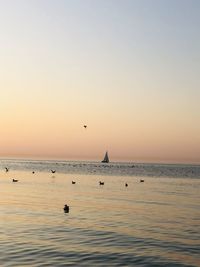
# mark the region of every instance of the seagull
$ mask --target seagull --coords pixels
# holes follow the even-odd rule
[[[86,129],[87,127],[87,125],[82,126]]]

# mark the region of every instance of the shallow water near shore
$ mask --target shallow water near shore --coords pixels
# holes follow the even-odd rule
[[[1,161],[0,180],[0,266],[7,266],[200,266],[200,191],[199,166],[188,166],[160,165],[145,165],[121,164],[102,165],[95,163],[66,162]],[[68,214],[63,211],[64,203],[71,207]],[[4,166],[9,166],[9,171],[5,173]],[[98,185],[100,180],[105,182],[103,186]],[[12,182],[12,178],[19,179],[17,183]],[[56,173],[52,174],[50,169],[56,169]],[[144,183],[140,183],[140,179],[145,179]],[[76,184],[72,185],[72,180],[76,181]],[[127,182],[129,187],[124,187]]]

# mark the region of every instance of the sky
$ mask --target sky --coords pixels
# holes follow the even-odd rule
[[[195,0],[48,0],[0,0],[0,121],[1,125],[0,146],[0,158],[30,158],[88,160],[102,160],[107,150],[111,161],[191,163],[200,163],[200,30],[200,1]],[[84,128],[85,123],[88,127]]]

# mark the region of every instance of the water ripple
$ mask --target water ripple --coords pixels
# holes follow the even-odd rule
[[[200,181],[197,177],[198,168],[187,166],[168,166],[138,165],[132,168],[130,164],[114,164],[106,167],[96,163],[57,163],[27,162],[22,164],[20,160],[19,162],[10,162],[10,173],[16,177],[20,177],[20,184],[14,185],[8,178],[8,173],[0,172],[0,266],[12,267],[21,266],[131,266],[199,266],[200,258],[200,203]],[[107,175],[76,175],[77,186],[70,185],[77,167],[81,169],[85,169],[88,173],[93,169],[100,173],[99,169]],[[59,169],[54,178],[46,171],[53,164]],[[140,184],[137,175],[146,173],[145,183]],[[67,215],[62,211],[65,203],[70,204],[70,211]],[[186,178],[193,169],[196,173],[195,179]],[[33,166],[39,170],[34,175],[29,171]],[[105,180],[105,186],[99,187],[98,180]],[[175,172],[178,178],[166,176]],[[73,168],[74,174],[65,174]],[[128,188],[124,188],[124,182],[128,182]],[[160,171],[166,172],[158,177]],[[133,173],[128,177],[129,171]],[[182,178],[179,177],[186,171]],[[117,175],[112,174],[119,171]],[[135,170],[136,175],[132,176]]]

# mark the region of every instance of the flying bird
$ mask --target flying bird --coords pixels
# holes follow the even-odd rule
[[[86,129],[87,127],[87,125],[82,126]]]

